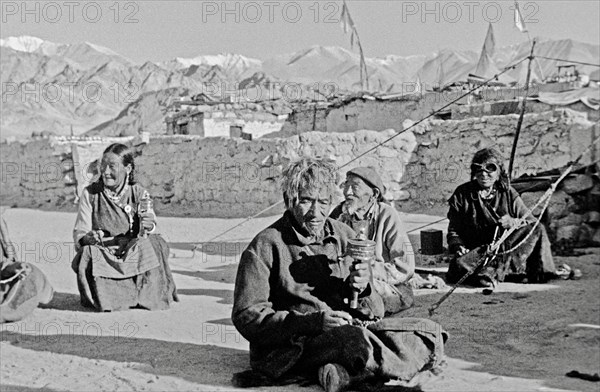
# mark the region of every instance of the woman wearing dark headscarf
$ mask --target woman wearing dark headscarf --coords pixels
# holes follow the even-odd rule
[[[487,148],[477,152],[473,158],[471,166],[471,181],[459,186],[449,200],[449,210],[448,214],[449,224],[447,238],[449,249],[456,257],[451,261],[446,279],[451,283],[455,283],[464,275],[475,268],[479,257],[462,257],[474,249],[490,244],[501,235],[504,230],[519,227],[508,238],[500,249],[499,255],[488,264],[474,272],[465,282],[470,285],[488,287],[493,286],[496,281],[504,281],[509,275],[517,281],[535,283],[541,283],[555,276],[555,268],[550,248],[550,243],[544,226],[539,224],[533,229],[535,218],[530,215],[520,227],[520,218],[525,217],[529,211],[516,191],[508,185],[508,177],[503,164],[503,158],[496,149]],[[500,253],[521,244],[518,248],[506,255]]]
[[[77,253],[71,265],[76,274],[82,305],[105,311],[120,310],[136,307],[140,307],[152,310],[167,309],[172,301],[177,301],[176,289],[168,263],[169,249],[167,244],[161,236],[154,233],[156,226],[156,217],[151,207],[151,201],[148,192],[135,181],[135,165],[133,153],[126,145],[116,143],[111,145],[104,151],[100,164],[100,175],[97,181],[85,188],[80,198],[78,214],[73,233]]]

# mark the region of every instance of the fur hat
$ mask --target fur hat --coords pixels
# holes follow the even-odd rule
[[[360,178],[368,185],[373,188],[378,188],[380,195],[379,199],[382,200],[386,189],[384,184],[376,170],[372,167],[357,167],[348,171],[345,175],[352,175],[356,176]]]

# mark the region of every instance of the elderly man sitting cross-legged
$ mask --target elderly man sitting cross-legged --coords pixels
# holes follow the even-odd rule
[[[415,269],[414,254],[404,225],[394,207],[386,202],[384,198],[385,187],[379,175],[373,167],[358,167],[348,171],[342,187],[345,200],[332,211],[330,217],[338,220],[352,227],[355,231],[364,230],[367,238],[376,242],[375,251],[376,255],[373,265],[374,289],[384,297],[386,313],[394,313],[411,307],[414,303],[412,288],[405,283],[414,275]]]
[[[234,383],[239,386],[277,385],[297,381],[299,375],[309,380],[317,380],[327,392],[337,392],[359,384],[379,385],[390,380],[409,381],[419,372],[437,368],[442,360],[445,334],[439,325],[429,320],[410,318],[384,318],[384,299],[372,286],[372,275],[369,261],[355,263],[346,254],[348,241],[357,237],[352,229],[341,222],[328,218],[337,188],[338,169],[331,163],[313,159],[303,159],[291,164],[283,173],[282,187],[286,210],[282,217],[256,236],[242,255],[236,278],[232,319],[235,326],[250,343],[250,363],[253,371],[234,375]],[[358,293],[358,307],[351,310],[348,299],[354,291]]]

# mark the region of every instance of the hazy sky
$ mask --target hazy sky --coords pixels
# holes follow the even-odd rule
[[[344,34],[340,25],[341,1],[180,1],[66,1],[2,1],[1,37],[31,35],[61,44],[87,41],[108,47],[137,62],[167,60],[176,57],[194,57],[201,54],[236,53],[262,59],[278,54],[294,52],[314,45],[350,47],[350,36]],[[493,22],[497,46],[506,46],[527,40],[527,35],[514,28],[513,1],[410,1],[348,0],[347,4],[356,25],[367,57],[380,57],[390,54],[400,55],[427,54],[444,48],[480,51],[489,22]],[[531,35],[556,39],[567,38],[596,44],[600,42],[600,1],[522,1],[518,2]]]

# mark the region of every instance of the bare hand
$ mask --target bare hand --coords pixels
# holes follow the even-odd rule
[[[95,245],[101,243],[101,238],[103,237],[103,233],[102,230],[93,230],[84,235],[80,241],[81,244],[85,246],[86,245]]]
[[[461,245],[457,251],[456,254],[460,257],[468,253],[469,251],[470,250]]]
[[[351,288],[359,292],[359,293],[365,290],[368,284],[372,279],[372,274],[371,269],[368,261],[362,261],[359,263],[353,263],[351,267],[351,271],[348,278],[348,282]]]
[[[154,213],[150,212],[146,212],[139,215],[140,221],[141,226],[147,231],[151,231],[156,225],[156,217]]]
[[[323,317],[323,324],[322,328],[324,333],[332,329],[340,326],[347,325],[352,321],[352,317],[346,312],[342,311],[325,311]]]
[[[509,215],[505,215],[500,218],[499,223],[504,229],[509,229],[518,225],[518,220],[514,218],[513,218]]]

